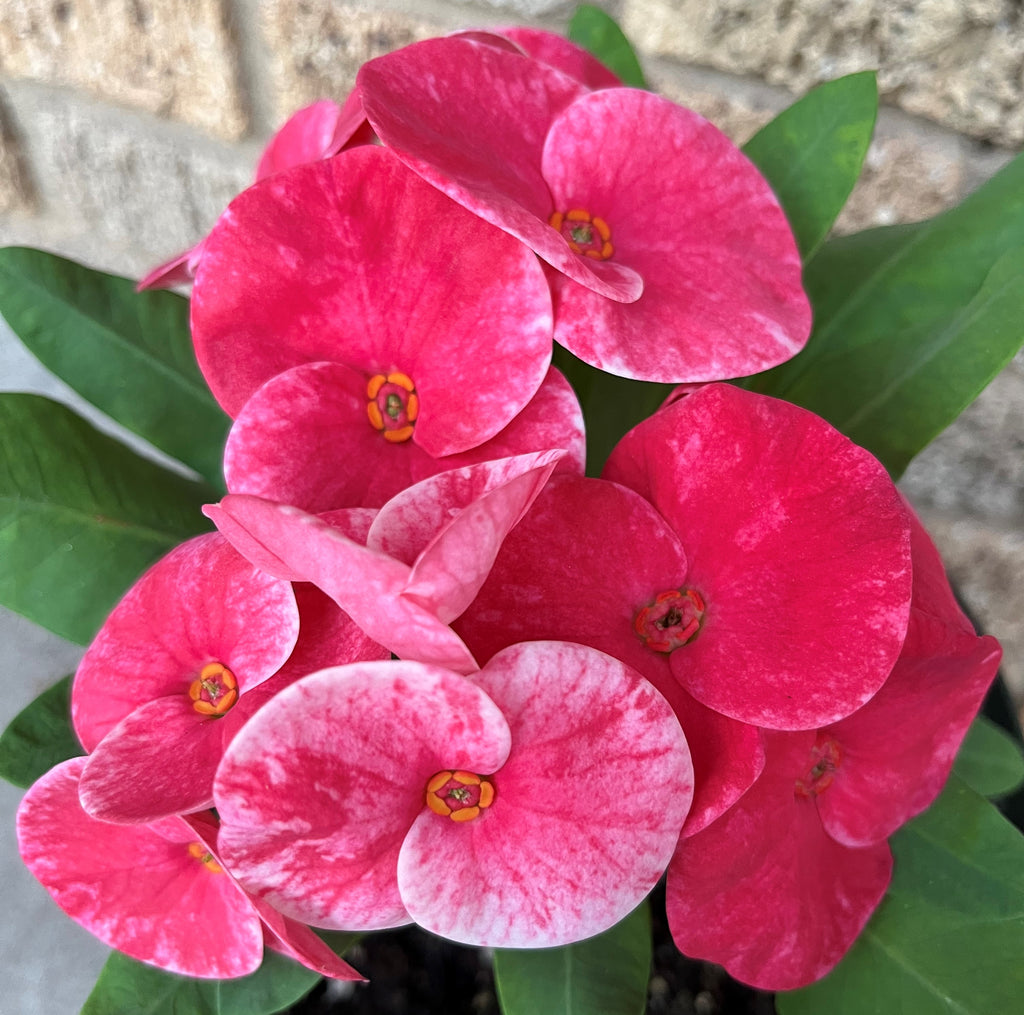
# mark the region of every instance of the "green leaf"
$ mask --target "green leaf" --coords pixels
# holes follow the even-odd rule
[[[40,695],[14,718],[0,737],[0,777],[17,786],[27,788],[37,779],[54,766],[65,760],[85,753],[74,732],[70,720],[70,674]]]
[[[746,382],[751,388],[801,404],[822,416],[877,455],[897,477],[917,452],[954,420],[1015,353],[1024,338],[1024,288],[1019,284],[1024,265],[1024,157],[1019,157],[956,208],[923,223],[873,230],[828,241],[806,268],[805,280],[817,323],[808,345],[794,360]]]
[[[936,803],[891,839],[896,866],[889,893],[852,949],[831,974],[813,986],[775,997],[779,1015],[889,1015],[989,1015],[1020,1010],[1024,983],[1024,837],[990,804],[954,776]]]
[[[1020,744],[1008,733],[983,715],[979,715],[972,724],[958,754],[953,771],[976,792],[988,797],[1000,797],[1012,793],[1024,783],[1024,757]]]
[[[584,4],[577,7],[569,23],[568,38],[595,56],[620,78],[625,85],[646,89],[647,85],[635,52],[616,22],[605,12],[596,6]]]
[[[804,260],[808,261],[825,237],[845,203],[858,178],[873,132],[879,105],[875,72],[859,72],[823,84],[812,90],[766,125],[748,141],[743,150],[765,176],[775,192],[788,218]]]
[[[39,250],[13,247],[0,250],[0,315],[42,363],[100,410],[149,442],[219,484],[222,450],[229,422],[208,391],[195,362],[190,338],[187,300],[168,292],[134,292],[132,281],[103,273]]]
[[[646,901],[618,924],[599,936],[565,947],[536,950],[497,950],[494,959],[494,972],[499,1001],[504,1015],[640,1015],[645,1009],[651,958],[651,938],[649,912]]]
[[[164,972],[114,952],[107,961],[92,992],[81,1011],[81,1015],[274,1015],[304,997],[321,978],[318,974],[281,955],[268,950],[259,969],[248,976],[231,980],[199,980]]]
[[[147,566],[189,537],[209,528],[200,506],[218,495],[210,488],[169,472],[95,429],[63,405],[35,395],[5,393],[0,396],[0,603],[70,640],[87,644],[114,604]]]
[[[587,449],[587,476],[599,476],[611,451],[623,435],[644,419],[653,414],[672,390],[674,385],[633,380],[606,373],[578,359],[561,346],[555,345],[553,353],[553,364],[564,373],[575,391],[584,415]]]

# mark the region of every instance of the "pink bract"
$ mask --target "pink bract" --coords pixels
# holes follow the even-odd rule
[[[361,128],[368,129],[357,92],[353,91],[342,108],[330,100],[320,100],[294,113],[271,139],[258,162],[255,174],[256,181],[291,167],[323,159],[335,154],[358,135]],[[194,279],[203,251],[203,241],[151,270],[137,285],[137,291],[188,284]]]
[[[373,145],[351,150],[331,160],[290,170],[254,186],[234,201],[206,241],[192,302],[193,335],[200,366],[217,400],[234,417],[261,384],[293,366],[320,361],[343,363],[370,380],[397,372],[411,381],[419,404],[411,438],[432,456],[456,454],[486,441],[503,429],[537,392],[550,365],[552,320],[549,291],[538,262],[521,245],[457,206],[406,169],[392,153]]]
[[[472,465],[433,476],[403,491],[383,506],[368,531],[365,545],[339,531],[337,519],[323,520],[292,507],[245,495],[231,495],[204,510],[226,537],[255,565],[288,581],[311,581],[335,600],[369,636],[403,658],[433,663],[466,674],[478,668],[468,649],[448,625],[465,609],[483,582],[505,535],[522,517],[565,452],[551,451]]]
[[[560,447],[570,452],[558,465],[559,471],[583,474],[585,451],[582,414],[572,388],[559,372],[551,367],[538,392],[510,423],[489,440],[461,454],[435,457],[414,440],[392,445],[367,423],[365,374],[339,363],[311,363],[290,369],[265,383],[247,402],[232,426],[225,451],[224,470],[229,491],[280,501],[311,512],[358,506],[378,507],[406,487],[440,471],[540,449]]]
[[[522,522],[506,538],[489,576],[469,608],[453,625],[480,662],[514,643],[542,638],[578,642],[606,652],[646,676],[674,707],[690,746],[694,773],[694,798],[683,834],[692,834],[723,812],[750,786],[764,765],[760,731],[699,705],[672,677],[667,655],[650,650],[634,632],[636,612],[664,589],[678,587],[687,572],[686,555],[679,538],[647,501],[624,487],[599,479],[552,479]]]
[[[679,683],[705,706],[752,725],[783,729],[812,729],[839,720],[865,703],[882,685],[896,661],[907,630],[912,585],[909,520],[897,490],[880,462],[815,415],[788,403],[714,383],[667,405],[626,435],[609,457],[603,477],[628,486],[650,502],[675,532],[686,552],[687,569],[678,582],[699,594],[705,608],[697,636],[669,652],[670,666]]]
[[[689,803],[689,760],[682,734],[667,704],[640,676],[609,657],[582,646],[540,642],[509,649],[495,657],[472,682],[432,666],[410,663],[360,664],[323,671],[295,684],[255,717],[233,744],[217,777],[217,806],[224,822],[221,843],[226,860],[244,883],[283,911],[314,924],[350,929],[398,925],[412,918],[434,932],[468,943],[507,947],[539,947],[576,941],[606,929],[632,909],[654,885],[673,847]],[[445,772],[474,773],[492,784],[495,797],[466,822],[426,807],[427,784]],[[630,808],[622,808],[623,785],[629,785]]]
[[[136,959],[175,973],[204,978],[231,978],[246,975],[260,966],[264,934],[268,932],[287,954],[323,974],[343,979],[362,978],[307,928],[281,916],[264,903],[252,900],[220,865],[215,850],[215,826],[198,814],[195,821],[174,817],[143,826],[116,825],[92,819],[79,805],[78,783],[85,758],[75,758],[57,766],[31,786],[18,811],[19,848],[25,863],[66,914],[107,944]]]
[[[466,39],[446,38],[416,44],[365,64],[358,77],[365,110],[378,135],[424,178],[486,220],[515,235],[561,274],[551,273],[556,306],[555,338],[583,360],[615,374],[651,380],[712,380],[756,372],[791,358],[805,343],[810,331],[810,308],[801,286],[799,254],[782,210],[762,175],[719,131],[696,114],[655,95],[634,89],[608,88],[593,93],[545,64]],[[444,65],[443,77],[430,71]]]

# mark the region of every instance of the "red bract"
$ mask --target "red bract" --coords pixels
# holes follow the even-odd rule
[[[437,933],[462,942],[503,947],[540,947],[567,943],[601,932],[627,914],[654,886],[673,847],[689,803],[690,767],[685,742],[669,706],[644,679],[610,657],[578,645],[538,642],[502,651],[471,682],[436,667],[412,663],[360,664],[323,671],[295,684],[255,717],[232,745],[218,774],[216,793],[225,859],[243,883],[291,916],[324,926],[353,929],[395,926],[412,920]]]
[[[812,729],[839,720],[865,703],[881,686],[894,665],[906,633],[911,597],[910,523],[896,488],[880,463],[817,416],[791,404],[722,385],[710,385],[664,407],[625,436],[610,456],[603,475],[636,491],[659,511],[686,550],[686,565],[674,583],[653,591],[645,613],[636,617],[636,632],[653,650],[668,652],[671,670],[684,689],[709,708],[753,725],[782,729]]]
[[[218,505],[207,506],[206,513],[243,555],[268,573],[293,581],[310,581],[334,599],[369,636],[403,658],[435,663],[464,674],[476,670],[476,661],[448,624],[466,609],[486,577],[505,535],[523,516],[565,452],[551,451],[472,465],[429,477],[392,498],[377,514],[363,542],[340,532],[337,526],[348,512],[336,512],[328,521],[287,506],[244,495],[229,495]]]
[[[113,611],[82,660],[72,688],[72,715],[82,743],[92,752],[82,772],[82,801],[91,815],[106,820],[141,823],[210,806],[213,775],[224,748],[251,713],[284,685],[324,665],[383,656],[384,650],[364,636],[347,617],[317,594],[303,589],[303,634],[296,645],[300,617],[291,587],[256,570],[219,535],[207,535],[183,544],[146,573]]]
[[[215,829],[199,815],[194,821],[173,817],[143,826],[116,825],[93,819],[80,807],[78,785],[85,758],[75,758],[57,766],[31,786],[18,811],[19,848],[25,863],[66,914],[107,944],[136,959],[175,973],[204,978],[232,978],[248,974],[260,966],[265,933],[278,948],[318,972],[341,979],[361,979],[360,975],[337,956],[306,927],[280,915],[263,902],[251,899],[222,867],[215,852]]]
[[[650,93],[618,87],[591,92],[575,80],[536,60],[464,38],[445,38],[413,45],[365,64],[358,78],[366,114],[378,135],[424,178],[483,218],[521,239],[561,274],[550,274],[556,303],[555,338],[582,359],[612,373],[651,380],[712,380],[756,372],[791,358],[804,345],[810,331],[810,309],[800,283],[800,258],[785,216],[765,180],[731,142],[698,115]]]
[[[731,810],[701,833],[680,843],[669,869],[667,904],[670,927],[678,946],[689,955],[723,964],[733,976],[763,989],[792,989],[814,981],[830,970],[851,945],[885,892],[892,864],[885,838],[932,802],[946,780],[956,752],[996,672],[1001,654],[995,639],[977,636],[953,599],[936,550],[918,521],[912,518],[914,593],[907,638],[899,658],[882,689],[854,714],[822,729],[797,733],[765,733],[768,758],[764,773]]]
[[[326,158],[338,152],[357,135],[366,123],[357,91],[353,91],[342,108],[330,100],[320,100],[296,112],[274,135],[262,154],[255,173],[255,181],[260,180],[288,168]],[[153,269],[137,284],[137,290],[171,287],[190,283],[194,278],[204,249],[201,241],[192,248]]]
[[[206,241],[192,302],[193,335],[200,365],[218,401],[234,417],[261,384],[292,366],[319,361],[342,363],[363,375],[365,414],[382,442],[414,441],[433,457],[463,452],[493,437],[521,411],[540,387],[550,363],[552,322],[549,290],[538,263],[522,246],[452,203],[404,167],[393,154],[373,145],[351,150],[331,160],[290,170],[251,188],[234,201]]]
[[[357,506],[378,507],[403,489],[433,474],[470,464],[556,446],[570,452],[557,466],[560,471],[583,474],[585,449],[582,414],[572,388],[559,372],[551,367],[539,391],[513,420],[493,438],[461,454],[435,457],[413,440],[390,445],[367,421],[366,374],[339,363],[313,363],[296,367],[268,381],[248,400],[231,429],[225,451],[224,470],[229,491],[263,497],[314,512]]]

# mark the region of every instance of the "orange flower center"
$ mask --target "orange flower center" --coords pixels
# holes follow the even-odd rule
[[[395,371],[387,374],[375,374],[369,381],[367,387],[367,413],[371,425],[382,434],[385,440],[394,443],[401,443],[411,438],[418,413],[419,405],[414,383],[410,377],[402,372]]]
[[[212,873],[222,873],[223,869],[209,850],[202,842],[196,841],[188,845],[188,852],[190,856],[199,861]]]
[[[493,784],[490,780],[470,772],[445,770],[437,773],[427,782],[425,802],[431,810],[456,822],[471,821],[494,802],[495,792]]]
[[[811,765],[805,776],[795,781],[795,795],[799,798],[809,798],[816,797],[826,790],[832,783],[836,772],[840,768],[842,757],[841,747],[836,740],[821,733],[811,750]]]
[[[698,592],[692,589],[677,590],[673,589],[659,593],[653,602],[639,610],[634,619],[634,631],[650,649],[657,652],[668,653],[692,640],[698,632],[706,609],[705,602]]]
[[[604,219],[592,215],[587,210],[576,208],[564,212],[556,211],[549,217],[549,224],[561,233],[575,253],[598,260],[606,260],[613,256],[614,248],[610,240],[611,234],[610,228]]]
[[[188,693],[196,712],[208,716],[222,716],[233,706],[238,697],[237,681],[230,669],[218,662],[212,662],[203,666],[198,678],[191,683]]]

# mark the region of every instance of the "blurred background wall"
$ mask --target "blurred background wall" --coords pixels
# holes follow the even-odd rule
[[[362,61],[412,41],[460,27],[522,22],[562,31],[574,4],[541,0],[378,0],[0,0],[0,244],[37,245],[110,271],[134,277],[202,237],[231,198],[249,182],[261,145],[293,110],[319,97],[344,98]],[[925,218],[953,205],[1024,146],[1024,6],[1012,0],[607,0],[600,5],[616,16],[636,45],[652,86],[709,117],[739,143],[811,85],[848,72],[877,68],[884,106],[865,172],[837,228],[845,231]],[[955,581],[983,626],[1005,643],[1007,677],[1024,702],[1024,372],[1020,355],[961,419],[913,462],[902,485],[933,531]],[[3,787],[3,889],[18,881],[25,903],[5,894],[9,906],[40,917],[8,922],[0,944],[19,985],[0,995],[0,1012],[75,1012],[102,960],[103,949],[58,914],[14,857],[10,816],[20,794]],[[73,665],[79,651],[0,611],[0,674],[14,691],[3,699],[3,722]],[[57,390],[9,335],[0,328],[0,389]],[[55,948],[82,952],[81,972],[71,963],[55,978]]]

